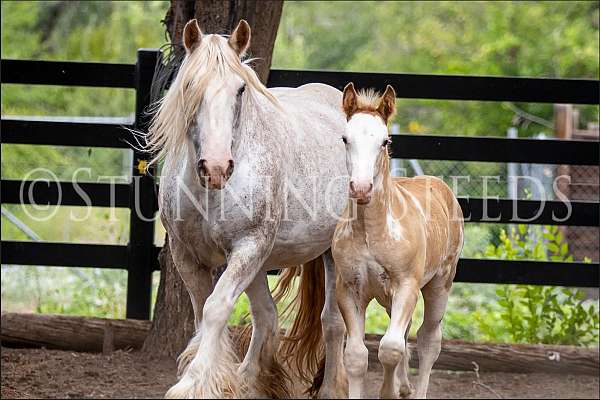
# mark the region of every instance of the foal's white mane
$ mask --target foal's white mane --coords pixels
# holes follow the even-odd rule
[[[382,97],[381,93],[372,88],[368,88],[366,89],[360,89],[357,94],[357,103],[358,109],[373,110],[377,109],[381,101]]]
[[[247,87],[261,93],[274,104],[278,104],[275,98],[260,81],[257,75],[248,64],[251,60],[241,61],[237,53],[229,46],[228,42],[224,37],[217,35],[205,35],[196,49],[186,55],[173,82],[165,96],[156,103],[156,113],[152,120],[147,136],[146,149],[154,155],[151,164],[159,161],[167,155],[178,155],[186,143],[186,134],[202,102],[204,93],[209,82],[216,78],[225,79],[235,73],[246,82]]]

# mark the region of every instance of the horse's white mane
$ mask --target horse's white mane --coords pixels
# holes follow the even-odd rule
[[[197,48],[185,56],[177,74],[165,96],[155,104],[156,113],[152,120],[146,139],[146,149],[154,155],[151,163],[155,163],[168,154],[178,154],[186,142],[186,133],[200,106],[208,83],[217,76],[222,79],[231,74],[236,74],[244,80],[248,88],[253,89],[262,94],[275,104],[279,104],[275,98],[260,81],[257,75],[248,64],[252,60],[240,61],[238,54],[229,46],[228,42],[224,37],[217,35],[205,35]]]

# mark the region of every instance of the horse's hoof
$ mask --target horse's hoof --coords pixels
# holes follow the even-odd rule
[[[399,397],[402,398],[411,398],[415,391],[414,388],[411,383],[407,383],[409,384],[401,384],[400,386],[399,393]]]
[[[167,399],[196,398],[195,387],[196,386],[194,381],[188,377],[184,377],[167,391],[165,395],[166,400]]]

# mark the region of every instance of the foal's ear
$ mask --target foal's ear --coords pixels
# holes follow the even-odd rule
[[[200,28],[196,19],[191,19],[193,20],[188,21],[184,28],[183,35],[183,43],[187,53],[189,54],[201,43],[202,37],[202,32]]]
[[[394,114],[396,110],[396,95],[395,91],[391,85],[387,85],[386,89],[382,97],[379,105],[377,111],[381,116],[384,120],[387,123]]]
[[[358,108],[357,99],[357,94],[352,82],[346,85],[343,91],[343,97],[342,106],[348,120],[356,112]]]
[[[229,39],[229,44],[236,52],[241,58],[244,55],[248,48],[250,44],[251,32],[250,26],[246,20],[241,19],[237,26],[231,35]]]

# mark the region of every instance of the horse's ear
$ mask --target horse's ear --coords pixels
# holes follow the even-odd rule
[[[184,28],[183,33],[183,43],[187,53],[191,53],[201,43],[202,37],[202,32],[200,28],[196,19],[191,19],[193,20],[188,21]]]
[[[236,52],[241,58],[244,55],[248,48],[250,44],[251,32],[250,26],[246,20],[241,19],[237,26],[231,35],[229,39],[229,44]]]
[[[396,110],[396,95],[395,91],[391,85],[387,85],[386,89],[382,97],[379,105],[377,111],[381,116],[384,120],[387,123],[394,114]]]
[[[348,120],[357,110],[358,108],[357,98],[357,94],[352,82],[346,85],[343,91],[343,97],[342,106]]]

